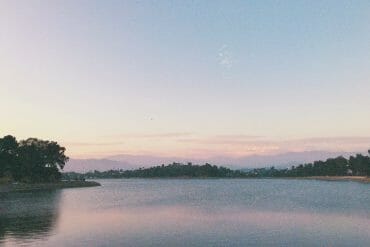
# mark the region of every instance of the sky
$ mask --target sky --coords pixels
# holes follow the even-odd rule
[[[137,1],[38,1],[0,0],[0,135],[12,134],[19,139],[34,137],[58,141],[67,148],[67,154],[77,158],[102,157],[121,154],[171,156],[204,158],[218,156],[233,157],[319,150],[336,151],[366,151],[370,145],[370,1]]]

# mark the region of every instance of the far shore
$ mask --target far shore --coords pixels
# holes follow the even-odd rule
[[[0,193],[3,192],[16,192],[27,191],[46,190],[60,189],[67,188],[73,188],[88,187],[101,186],[101,184],[97,182],[93,181],[60,181],[62,182],[52,183],[18,183],[4,184],[0,184]]]
[[[370,177],[362,176],[314,176],[310,177],[293,177],[291,178],[298,179],[306,179],[313,180],[330,181],[350,181],[364,183],[370,183]]]
[[[362,176],[320,176],[298,177],[197,177],[183,176],[179,176],[177,177],[136,177],[124,178],[126,177],[118,178],[93,178],[98,180],[103,179],[148,179],[152,180],[163,179],[183,179],[187,180],[196,179],[244,179],[277,179],[310,180],[331,181],[345,182],[352,181],[352,182],[369,183],[370,185],[370,177]]]
[[[120,178],[93,178],[97,180],[104,179],[148,179],[152,180],[163,179],[175,179],[173,180],[180,179],[188,180],[195,179],[229,179],[233,180],[234,179],[286,179],[311,180],[332,181],[351,181],[365,183],[370,183],[370,177],[360,176],[321,176],[299,177],[201,177],[181,176],[175,177],[132,177],[128,178],[124,177]]]

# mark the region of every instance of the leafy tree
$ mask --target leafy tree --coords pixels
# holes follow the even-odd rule
[[[34,138],[30,138],[20,142],[18,150],[19,158],[22,164],[22,170],[21,174],[23,177],[18,179],[30,180],[30,182],[39,181],[51,182],[59,180],[62,176],[58,169],[63,169],[65,164],[68,160],[68,157],[64,154],[65,148],[60,146],[55,142],[45,141]]]
[[[8,135],[1,138],[0,139],[0,177],[7,176],[11,176],[11,175],[17,164],[17,153],[18,143],[15,137],[11,136],[12,135]]]
[[[10,136],[6,136],[0,139],[0,176],[9,175],[16,181],[33,182],[53,182],[58,180],[61,178],[61,174],[59,170],[63,169],[65,164],[68,160],[68,158],[65,154],[65,148],[60,146],[57,142],[40,140],[36,138],[31,138],[21,141],[18,143],[14,137]]]

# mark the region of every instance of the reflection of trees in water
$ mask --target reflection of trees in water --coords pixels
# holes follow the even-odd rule
[[[48,235],[53,229],[56,223],[58,215],[60,195],[61,191],[37,191],[39,192],[0,193],[0,242],[7,236],[17,239],[22,238],[42,238]]]

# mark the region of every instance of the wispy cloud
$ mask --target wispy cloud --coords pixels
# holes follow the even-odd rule
[[[60,142],[64,145],[72,146],[77,147],[85,147],[102,146],[115,146],[120,145],[125,143],[123,142]]]
[[[218,54],[218,61],[219,65],[223,67],[228,69],[232,68],[234,61],[232,55],[228,46],[226,45],[224,45],[219,49]]]
[[[148,139],[167,138],[176,138],[193,136],[194,134],[195,133],[185,132],[167,132],[163,133],[153,133],[135,134],[136,133],[128,134],[120,134],[112,136],[107,137],[110,138],[124,138],[131,139],[135,138],[142,139]]]
[[[217,136],[206,136],[194,137],[180,138],[175,141],[189,145],[190,145],[194,148],[205,148],[209,150],[209,152],[219,152],[221,155],[227,153],[236,155],[263,154],[275,154],[289,152],[299,152],[323,150],[328,151],[366,151],[370,146],[370,137],[358,137],[354,136],[342,137],[319,137],[315,138],[293,139],[268,138],[266,137],[241,135],[219,135]]]
[[[192,133],[182,132],[169,132],[167,133],[133,134],[123,135],[119,135],[114,138],[102,140],[78,142],[64,142],[68,150],[71,150],[73,155],[88,157],[102,157],[117,154],[147,154],[166,157],[171,156],[199,158],[204,158],[216,156],[235,157],[243,157],[253,155],[272,155],[290,152],[325,151],[336,152],[366,152],[370,147],[370,137],[359,137],[355,136],[339,137],[325,137],[294,139],[272,138],[261,136],[238,134],[201,135]]]

